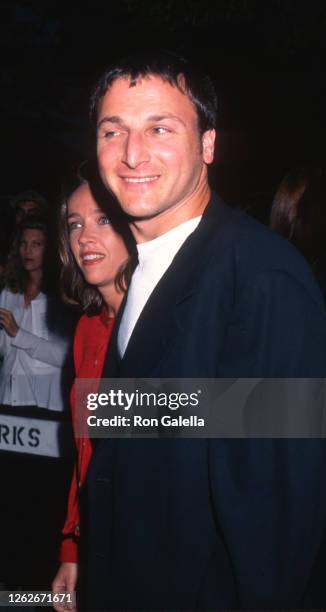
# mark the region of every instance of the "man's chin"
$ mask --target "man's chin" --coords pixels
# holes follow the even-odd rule
[[[120,206],[125,213],[128,218],[132,221],[150,220],[158,216],[161,212],[156,209],[154,211],[152,206],[150,211],[146,206],[141,205],[137,206],[128,204],[126,203],[120,202]]]

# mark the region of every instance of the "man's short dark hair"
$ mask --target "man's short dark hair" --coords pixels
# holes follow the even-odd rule
[[[36,206],[42,213],[46,213],[48,207],[48,203],[46,199],[39,193],[33,190],[27,190],[14,196],[10,202],[10,206],[14,209],[18,207],[20,203],[29,201],[34,202]]]
[[[96,126],[99,103],[112,83],[119,78],[130,77],[130,87],[134,86],[139,78],[153,75],[159,77],[189,96],[197,111],[199,130],[202,135],[208,129],[216,128],[217,104],[217,96],[212,80],[197,64],[169,51],[155,51],[151,50],[147,52],[142,51],[126,57],[110,67],[106,71],[100,78],[91,98],[90,114],[92,122]]]

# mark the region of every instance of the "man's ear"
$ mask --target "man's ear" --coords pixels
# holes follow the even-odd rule
[[[214,153],[216,134],[216,129],[209,129],[203,133],[202,137],[203,159],[206,164],[211,164],[214,159]]]

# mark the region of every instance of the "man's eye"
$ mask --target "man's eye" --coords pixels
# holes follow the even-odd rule
[[[104,215],[100,217],[98,222],[102,225],[103,224],[110,224],[110,222],[109,218],[105,215]]]
[[[107,139],[111,139],[115,137],[120,135],[121,132],[118,130],[109,130],[104,132],[104,138]]]
[[[153,132],[156,134],[165,134],[170,132],[171,131],[167,128],[162,126],[158,126],[153,128]]]

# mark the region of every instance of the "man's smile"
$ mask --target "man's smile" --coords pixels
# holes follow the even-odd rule
[[[128,183],[135,184],[151,183],[156,181],[159,177],[159,175],[156,175],[152,176],[137,177],[119,176],[122,180]]]

